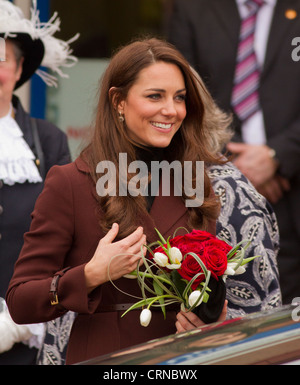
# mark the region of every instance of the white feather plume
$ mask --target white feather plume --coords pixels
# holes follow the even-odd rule
[[[8,0],[0,0],[0,33],[4,33],[5,38],[9,37],[13,38],[17,32],[29,34],[33,40],[39,39],[44,43],[45,53],[41,65],[42,66],[47,68],[62,77],[67,77],[69,76],[62,71],[61,67],[70,67],[76,64],[77,58],[72,55],[72,50],[69,44],[73,42],[79,37],[78,33],[72,38],[67,41],[65,41],[58,39],[53,36],[56,32],[60,30],[60,20],[57,13],[55,12],[48,22],[41,22],[39,16],[39,11],[37,8],[36,0],[33,0],[33,4],[31,10],[31,19],[26,19],[22,11]],[[35,72],[45,81],[47,85],[53,86],[51,85],[57,86],[57,77],[48,73],[48,72],[39,69]]]

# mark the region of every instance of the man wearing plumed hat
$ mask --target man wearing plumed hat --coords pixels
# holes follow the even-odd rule
[[[52,123],[39,119],[34,119],[24,110],[19,98],[13,93],[36,73],[50,86],[57,85],[56,74],[66,77],[61,68],[74,65],[77,60],[73,55],[69,45],[77,36],[67,42],[54,38],[54,33],[60,28],[60,21],[55,13],[47,23],[40,23],[36,2],[33,1],[30,19],[25,18],[20,8],[7,0],[0,0],[0,38],[1,42],[0,73],[0,296],[1,300],[0,307],[0,364],[35,364],[37,352],[43,338],[44,325],[16,325],[11,319],[4,300],[9,281],[13,273],[14,264],[17,259],[23,243],[23,235],[29,228],[31,219],[30,215],[32,211],[36,200],[43,187],[43,180],[48,170],[55,164],[67,164],[70,160],[70,154],[66,135]],[[40,65],[51,70],[52,73],[40,70]]]

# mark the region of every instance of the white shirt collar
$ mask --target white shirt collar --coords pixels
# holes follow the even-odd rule
[[[43,182],[34,161],[35,157],[27,143],[24,139],[22,131],[15,120],[11,117],[12,105],[8,113],[8,114],[0,119],[0,178],[5,184],[12,185],[16,183],[24,183],[27,181],[32,183]]]

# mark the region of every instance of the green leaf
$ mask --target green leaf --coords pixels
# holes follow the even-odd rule
[[[165,300],[163,296],[164,292],[162,288],[158,285],[156,281],[153,281],[153,286],[156,293],[159,298],[159,302],[161,306],[162,311],[164,316],[164,320],[166,317]]]
[[[137,302],[134,304],[121,315],[121,317],[125,316],[128,312],[134,309],[136,309],[140,307],[146,306],[147,305],[153,301],[153,298],[148,298]]]
[[[205,265],[201,259],[198,255],[192,252],[190,252],[185,255],[185,256],[189,255],[193,256],[200,265],[205,275],[206,277],[208,273],[208,271]]]
[[[184,299],[187,300],[189,295],[192,290],[191,287],[194,282],[199,276],[204,275],[204,273],[200,272],[202,273],[197,273],[188,283],[186,286],[184,291],[183,294]]]
[[[188,235],[189,231],[184,227],[179,227],[174,231],[172,239],[173,238],[175,238],[177,231],[181,229],[185,230],[185,231]]]
[[[208,302],[209,298],[209,294],[205,291],[203,295],[203,302],[206,303]]]
[[[249,240],[242,240],[242,241],[238,243],[235,247],[233,247],[227,255],[227,258],[228,260],[234,257],[234,255],[238,252],[241,247],[241,245],[245,244],[246,242],[246,246],[244,246],[244,250],[246,250],[249,246],[251,243],[251,241]]]
[[[144,267],[145,265],[146,270],[151,276],[152,280],[153,278],[153,282],[156,281],[159,286],[161,286],[164,291],[170,295],[172,295],[173,294],[169,287],[168,287],[162,283],[161,277],[159,277],[152,272],[151,268],[148,263],[147,258],[143,257]],[[168,284],[174,288],[174,285],[170,279],[168,282]],[[155,268],[157,267],[155,264]]]
[[[178,295],[179,293],[182,297],[182,295],[186,286],[185,280],[183,280],[183,279],[176,269],[173,269],[171,273],[171,278],[178,291]]]
[[[241,266],[242,266],[250,262],[256,258],[261,257],[261,255],[256,255],[256,256],[245,258],[244,257],[242,264],[241,262]]]
[[[158,229],[155,228],[156,231],[158,235],[161,240],[162,243],[165,244],[168,242],[166,241],[158,230]]]
[[[234,261],[238,264],[235,266],[235,270],[237,270],[241,265],[244,259],[245,253],[245,249],[242,247],[237,254],[236,258],[232,259],[231,262]]]

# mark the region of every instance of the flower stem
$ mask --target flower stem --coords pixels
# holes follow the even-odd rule
[[[180,298],[174,295],[160,295],[162,296],[158,296],[153,299],[153,301],[152,301],[148,304],[147,308],[150,309],[150,308],[154,302],[156,302],[163,298],[173,298],[177,300],[178,300],[183,303],[184,301]],[[163,304],[162,306],[164,306]]]
[[[138,275],[142,277],[152,278],[153,280],[153,275],[145,272],[140,272],[140,271],[138,272],[135,270],[129,274],[137,276]],[[155,275],[155,277],[163,282],[171,285],[171,284],[170,280],[167,279],[161,276]]]

